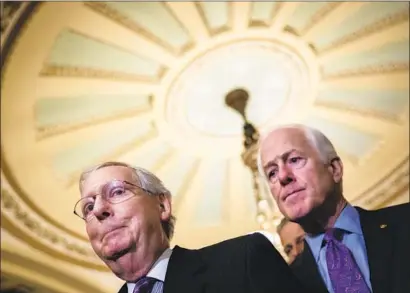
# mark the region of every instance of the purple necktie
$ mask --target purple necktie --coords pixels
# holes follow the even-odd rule
[[[326,255],[326,259],[329,276],[333,287],[334,293],[369,293],[371,292],[368,287],[359,268],[356,263],[350,250],[341,242],[335,238],[335,233],[336,229],[329,229],[324,236],[324,240],[327,244]],[[341,230],[337,231],[341,233]]]
[[[151,292],[154,285],[157,281],[157,279],[144,276],[146,277],[143,277],[137,281],[135,287],[133,291],[133,293],[149,293]]]

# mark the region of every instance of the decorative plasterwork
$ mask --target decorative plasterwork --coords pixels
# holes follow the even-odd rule
[[[70,292],[100,292],[98,285],[94,286],[95,282],[89,282],[86,280],[73,279],[72,275],[64,272],[59,268],[54,267],[52,263],[47,264],[35,261],[25,256],[19,254],[7,248],[1,250],[2,258],[1,283],[1,291],[9,289],[21,289],[21,291],[13,292],[16,293],[66,293],[68,288]],[[48,278],[53,279],[51,283]],[[39,274],[42,278],[37,278]]]
[[[46,139],[56,135],[62,135],[66,133],[87,127],[94,126],[98,124],[108,123],[111,121],[117,120],[120,116],[123,119],[127,118],[132,117],[148,110],[148,109],[131,109],[127,111],[122,112],[118,114],[114,114],[107,117],[95,119],[86,122],[61,125],[51,126],[49,127],[39,128],[36,136],[38,140]]]
[[[232,3],[230,2],[222,2],[216,3],[218,2],[210,3],[205,2],[199,3],[201,2],[195,2],[196,7],[201,18],[207,29],[210,36],[214,36],[223,32],[227,31],[232,28]],[[206,12],[205,6],[207,5],[214,5],[212,6],[219,5],[224,6],[227,12],[226,15],[227,21],[218,27],[212,27],[211,22],[209,16]],[[218,8],[216,7],[210,7],[209,10],[216,9]]]
[[[157,81],[162,77],[166,70],[165,68],[161,68],[161,69],[158,73],[156,78],[154,78],[143,76],[135,76],[137,75],[121,72],[109,71],[101,70],[90,68],[83,68],[77,67],[61,66],[47,65],[41,70],[40,74],[44,76],[57,76],[74,77],[95,78],[117,80],[142,81],[147,82],[153,82]]]
[[[388,73],[405,72],[409,70],[409,62],[393,62],[381,65],[376,65],[367,67],[363,67],[359,69],[345,70],[337,73],[331,74],[323,74],[322,72],[323,77],[326,81],[335,79],[344,78],[355,76],[370,75],[375,75],[379,74]]]
[[[240,161],[241,137],[219,142],[208,137],[200,140],[181,132],[181,128],[174,128],[164,119],[169,88],[185,68],[219,47],[240,42],[262,40],[266,42],[284,44],[300,56],[301,62],[305,62],[313,82],[312,91],[302,91],[297,101],[285,108],[280,117],[272,114],[272,124],[300,122],[309,114],[320,116],[314,101],[320,89],[341,80],[344,88],[373,88],[374,81],[368,75],[383,73],[376,83],[391,91],[397,88],[408,89],[408,82],[395,83],[393,71],[408,73],[408,64],[389,64],[392,60],[387,58],[379,65],[370,68],[362,62],[367,52],[354,61],[348,53],[362,53],[368,49],[353,42],[349,43],[350,52],[342,52],[320,60],[338,66],[350,60],[352,66],[340,72],[335,70],[323,80],[318,71],[319,59],[306,40],[283,31],[293,10],[304,3],[279,2],[270,12],[278,12],[265,27],[248,27],[249,18],[243,17],[243,22],[239,29],[234,22],[223,32],[197,42],[189,51],[171,54],[161,48],[157,61],[168,60],[169,70],[156,82],[139,82],[119,76],[99,76],[94,72],[87,72],[89,66],[68,68],[64,62],[49,65],[63,68],[52,68],[54,74],[64,74],[57,78],[53,75],[37,75],[58,33],[71,26],[80,19],[77,29],[83,31],[80,26],[88,22],[94,24],[84,29],[90,37],[102,38],[114,44],[120,43],[121,35],[125,39],[136,37],[136,41],[124,47],[133,50],[142,39],[151,45],[134,51],[156,58],[150,50],[160,43],[140,30],[115,23],[91,10],[82,3],[48,3],[44,2],[14,46],[13,57],[8,59],[9,70],[2,69],[2,133],[2,170],[7,178],[2,182],[2,225],[29,244],[59,259],[102,270],[103,266],[98,264],[86,239],[76,232],[82,230],[71,221],[70,213],[65,219],[66,206],[54,202],[56,191],[68,196],[58,198],[69,201],[79,195],[66,187],[78,179],[78,169],[92,157],[91,163],[107,159],[117,159],[136,164],[144,164],[175,190],[179,222],[175,242],[184,246],[185,241],[201,247],[208,241],[213,242],[253,230],[253,206],[267,202],[247,201],[252,188],[246,189],[246,184],[251,184]],[[94,95],[98,98],[106,91],[115,94],[124,90],[127,85],[136,85],[131,94],[151,94],[155,97],[152,107],[145,111],[129,113],[131,121],[134,114],[136,124],[125,124],[122,114],[100,121],[101,115],[88,120],[72,119],[62,125],[56,122],[49,128],[42,128],[44,136],[41,141],[35,139],[37,130],[32,118],[34,101],[43,98],[44,92],[57,99],[87,94]],[[376,154],[372,151],[364,155],[366,162],[389,163],[389,158],[399,152],[402,159],[406,141],[398,131],[408,120],[379,122],[383,119],[364,117],[355,109],[347,107],[334,112],[331,107],[321,107],[331,121],[350,126],[365,135],[376,129],[385,141]],[[388,204],[402,186],[406,186],[405,172],[397,177],[403,179],[385,179],[397,188],[379,187],[377,168],[351,164],[346,159],[346,166],[351,166],[348,174],[353,180],[344,185],[353,190],[352,197],[372,184],[376,186],[353,201],[367,209]],[[209,176],[226,176],[216,178],[214,201],[223,212],[204,224],[217,223],[206,231],[196,225],[195,213],[207,199]],[[125,137],[118,129],[129,130],[127,137],[141,129],[142,123],[154,123],[157,130],[137,141],[120,141],[108,152],[102,152],[100,147],[110,143],[94,140],[99,136]],[[338,15],[340,8],[334,9],[324,17],[324,7],[305,28],[307,35],[314,31],[321,40],[326,21]],[[369,48],[378,48],[382,42],[396,41],[404,36],[390,36],[386,30],[380,30],[378,45],[367,44]],[[54,165],[52,161],[62,154],[62,156],[74,148],[77,156],[75,161],[69,156]],[[361,150],[356,136],[348,136],[343,139],[357,150]],[[394,51],[385,52],[377,51],[373,60],[379,60],[379,56],[395,57]],[[67,170],[68,181],[51,180],[60,175],[58,171]],[[227,161],[229,165],[229,172],[212,172]],[[222,126],[225,120],[214,112],[208,115]],[[41,35],[43,42],[37,42],[38,54],[31,54],[32,45]],[[68,7],[65,18],[55,17],[61,7]],[[258,107],[271,106],[276,96],[272,96]],[[206,24],[198,16],[198,24],[205,32]],[[185,103],[177,103],[176,110],[187,109]],[[80,52],[75,57],[84,56],[78,44],[74,51]],[[81,148],[85,143],[95,144],[94,148]],[[221,161],[214,166],[208,163],[216,158]],[[361,75],[367,75],[367,83],[363,84]],[[6,179],[10,182],[11,188],[3,186]],[[241,8],[232,2],[235,13]],[[96,65],[104,65],[105,59],[101,58]],[[255,78],[253,71],[249,71],[249,79]],[[336,127],[329,132],[341,134]],[[191,26],[189,32],[193,34],[197,28]],[[23,59],[35,65],[27,67]],[[281,215],[277,209],[272,209],[274,215]],[[195,3],[188,3],[192,9],[196,9]],[[201,222],[210,214],[204,212]],[[393,162],[386,169],[394,169]],[[77,106],[88,105],[82,101]],[[96,66],[93,70],[105,67]],[[47,179],[50,185],[43,184]],[[270,226],[273,230],[276,222]],[[128,32],[123,35],[117,32]],[[366,183],[359,182],[364,178]],[[272,199],[267,195],[265,200]]]
[[[183,54],[194,46],[194,43],[191,41],[181,48],[177,49],[140,25],[126,16],[121,14],[120,12],[109,6],[109,4],[101,2],[85,2],[84,4],[88,7],[114,21],[126,27],[152,41],[158,44],[164,48],[177,55]],[[169,13],[173,13],[167,7],[165,3],[161,3],[166,8]]]
[[[376,209],[388,205],[391,200],[398,194],[402,192],[407,188],[408,189],[410,180],[409,179],[409,158],[407,157],[403,162],[398,165],[396,169],[395,169],[383,178],[381,178],[379,182],[372,186],[364,192],[359,195],[354,201],[353,199],[353,204],[371,209]]]
[[[340,47],[346,44],[380,31],[409,20],[409,10],[405,11],[401,11],[395,14],[386,16],[386,17],[370,25],[364,27],[358,31],[346,36],[339,39],[333,42],[328,46],[320,50],[318,54],[322,54],[326,52]]]
[[[323,19],[331,12],[342,4],[342,2],[330,2],[315,13],[309,21],[305,26],[300,32],[301,36],[305,35],[309,30],[317,24]]]
[[[40,247],[34,244],[38,242],[46,253],[55,252],[65,255],[65,258],[71,259],[73,263],[81,264],[87,266],[100,270],[107,270],[100,263],[94,252],[88,243],[74,238],[70,235],[47,222],[30,209],[15,193],[8,184],[4,176],[2,176],[1,199],[2,223],[2,227],[9,231],[10,233],[19,235],[22,233],[28,236],[32,243],[27,243],[38,248]],[[12,226],[7,225],[8,221]],[[17,227],[18,231],[15,230]]]

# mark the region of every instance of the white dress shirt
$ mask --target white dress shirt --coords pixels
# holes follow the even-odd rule
[[[146,276],[154,278],[163,282],[164,282],[168,265],[172,252],[172,249],[168,248],[167,248],[158,259],[154,264]],[[133,291],[135,287],[135,283],[127,283],[128,291],[128,293],[133,293]],[[153,292],[162,292],[162,283],[161,286],[161,290],[156,289],[157,285],[156,283],[153,289]]]

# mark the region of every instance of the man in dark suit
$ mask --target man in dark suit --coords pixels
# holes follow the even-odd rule
[[[115,162],[107,162],[92,168],[81,175],[80,182],[81,199],[75,204],[74,212],[85,221],[87,233],[94,251],[118,277],[127,281],[118,293],[223,293],[227,292],[244,293],[306,293],[283,259],[266,237],[258,233],[240,237],[197,250],[189,250],[177,246],[170,250],[169,243],[173,233],[175,219],[172,215],[171,194],[154,174],[140,168],[135,168],[123,163]]]
[[[347,292],[401,293],[410,292],[410,270],[409,259],[410,237],[410,204],[405,204],[373,211],[369,211],[350,205],[343,195],[342,181],[343,173],[343,165],[329,139],[316,129],[300,125],[280,126],[273,130],[261,140],[260,151],[258,158],[258,166],[261,173],[265,176],[272,194],[280,210],[285,217],[301,225],[306,234],[304,251],[291,265],[295,274],[308,290],[319,293],[324,292],[334,293]]]

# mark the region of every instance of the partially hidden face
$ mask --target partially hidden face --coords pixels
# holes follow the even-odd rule
[[[88,178],[83,182],[81,197],[96,195],[91,217],[86,222],[86,230],[93,248],[99,257],[106,262],[113,261],[117,258],[129,252],[136,253],[142,262],[144,258],[150,258],[157,251],[156,243],[161,243],[162,231],[161,221],[169,219],[170,215],[170,211],[164,208],[163,200],[168,200],[160,197],[148,194],[137,187],[130,186],[125,192],[132,192],[136,194],[123,202],[113,204],[107,201],[101,199],[100,193],[103,186],[113,180],[127,181],[138,185],[130,169],[120,166],[108,166],[90,173]]]
[[[270,190],[280,210],[284,216],[293,221],[303,218],[310,213],[313,209],[321,205],[333,189],[336,183],[340,181],[339,175],[335,175],[332,166],[322,161],[318,152],[307,138],[304,131],[298,128],[285,128],[283,129],[278,129],[269,134],[262,142],[261,149],[261,162],[265,173],[267,177]]]
[[[304,248],[304,240],[305,232],[299,224],[291,222],[287,222],[282,228],[279,233],[279,234],[284,251],[288,258],[288,263],[292,263],[298,255],[302,253]]]

